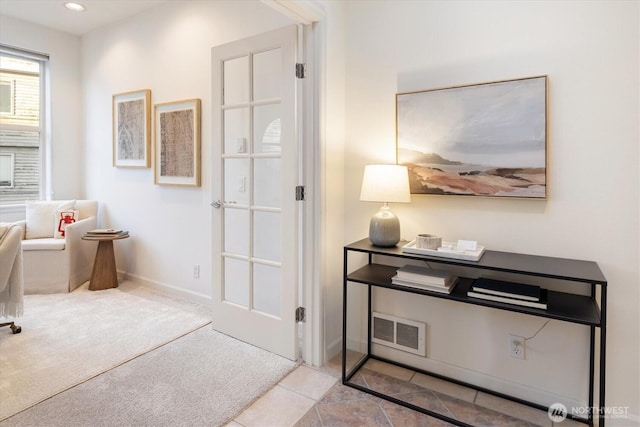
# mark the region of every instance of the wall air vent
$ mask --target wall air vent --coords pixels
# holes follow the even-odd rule
[[[372,317],[372,329],[371,334],[372,338],[372,342],[422,356],[426,356],[425,336],[426,324],[424,323],[404,319],[384,314],[373,312]]]

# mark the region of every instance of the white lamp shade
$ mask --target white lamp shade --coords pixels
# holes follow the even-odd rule
[[[399,165],[367,165],[365,167],[360,198],[361,201],[385,202],[410,202],[411,200],[407,166]]]

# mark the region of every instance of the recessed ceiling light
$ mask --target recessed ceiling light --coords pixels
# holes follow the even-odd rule
[[[85,10],[85,7],[82,5],[78,3],[70,2],[68,2],[64,4],[66,8],[73,11],[80,12]]]

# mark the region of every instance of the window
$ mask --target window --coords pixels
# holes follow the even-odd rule
[[[14,175],[14,155],[10,153],[0,153],[0,188],[13,187]]]
[[[44,75],[45,65],[48,58],[44,55],[23,51],[0,44],[0,205],[11,205],[24,203],[25,200],[38,200],[43,198],[44,180],[43,168],[44,162],[44,124],[41,118],[45,116],[43,109],[44,104]]]
[[[5,114],[12,115],[14,112],[14,81],[10,80],[0,80],[0,114]]]

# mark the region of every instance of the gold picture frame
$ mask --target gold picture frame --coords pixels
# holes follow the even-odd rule
[[[517,79],[402,93],[396,94],[397,162],[407,166],[409,170],[411,193],[531,199],[546,199],[548,194],[547,163],[548,142],[547,119],[548,79],[545,75]]]
[[[201,99],[189,99],[180,101],[157,104],[154,107],[155,138],[154,149],[154,183],[158,185],[200,186],[201,164]]]
[[[113,167],[149,168],[151,164],[150,146],[151,142],[151,125],[150,116],[151,91],[146,89],[136,91],[114,94],[112,98],[113,162]]]

